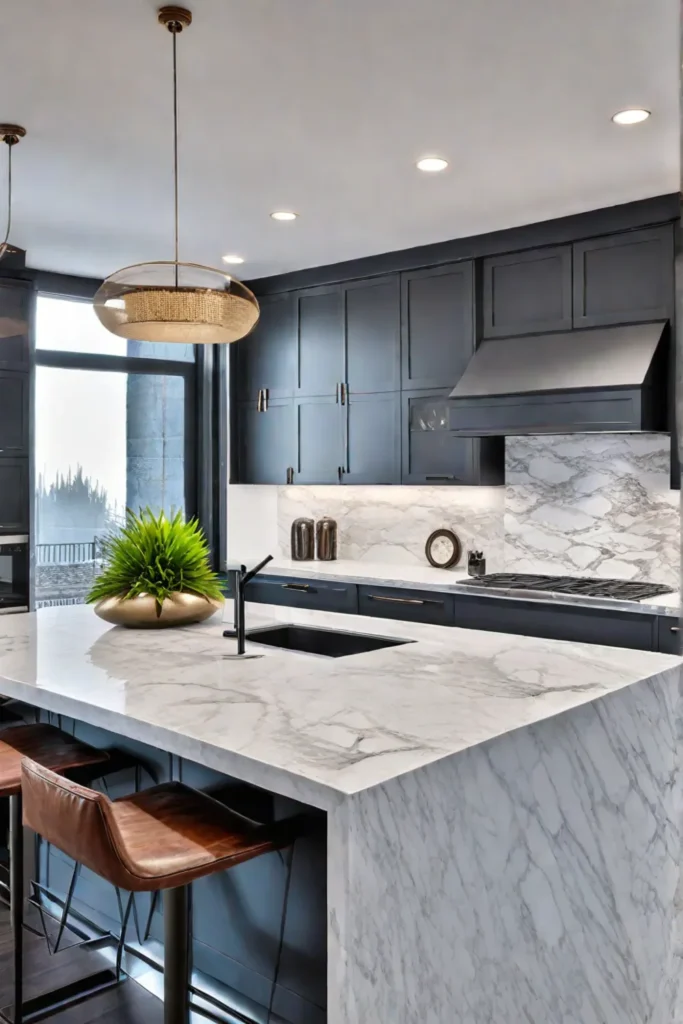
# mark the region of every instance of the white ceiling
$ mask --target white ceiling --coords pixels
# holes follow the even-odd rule
[[[181,258],[213,264],[227,251],[244,255],[241,277],[252,278],[492,230],[674,191],[679,188],[678,0],[193,0],[194,25],[179,39],[181,139]],[[172,258],[170,38],[156,22],[156,0],[1,0],[0,119],[24,124],[29,134],[15,151],[14,243],[26,248],[31,266],[98,277],[137,260]],[[653,110],[651,119],[638,127],[618,128],[609,121],[613,111],[636,104]],[[442,175],[419,174],[413,162],[425,153],[442,153],[452,163]],[[301,213],[296,223],[275,223],[268,212],[289,207]],[[0,153],[0,226],[4,224],[6,151]]]

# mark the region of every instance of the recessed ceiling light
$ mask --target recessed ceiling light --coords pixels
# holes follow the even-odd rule
[[[629,108],[617,112],[612,117],[612,121],[619,125],[630,125],[639,123],[645,121],[650,115],[650,111],[643,108]]]
[[[422,158],[417,162],[417,168],[422,171],[435,173],[434,172],[444,171],[448,166],[448,161],[439,157],[430,156]]]
[[[241,264],[245,261],[243,258],[237,255],[231,254],[222,256],[222,260],[229,264]]]
[[[280,221],[292,221],[296,219],[298,215],[291,211],[275,211],[270,214],[271,218]]]

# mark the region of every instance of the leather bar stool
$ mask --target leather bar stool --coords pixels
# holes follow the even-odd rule
[[[22,820],[21,769],[22,760],[26,755],[57,772],[65,772],[106,764],[109,756],[106,751],[98,750],[47,724],[24,724],[7,727],[0,731],[0,796],[9,799],[10,915],[13,938],[13,957],[14,1021],[18,1024],[23,1020],[23,919],[24,894],[24,850]]]
[[[24,823],[52,844],[112,884],[132,893],[162,891],[164,928],[164,1024],[186,1024],[189,1020],[190,953],[191,939],[189,899],[190,885],[194,880],[235,866],[254,858],[292,845],[306,827],[306,818],[298,817],[264,825],[249,820],[207,795],[175,781],[112,801],[104,794],[67,780],[27,757],[22,763]],[[122,926],[125,934],[128,909]]]

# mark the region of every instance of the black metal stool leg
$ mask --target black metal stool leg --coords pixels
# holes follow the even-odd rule
[[[163,891],[164,949],[164,1024],[188,1024],[189,1018],[190,942],[190,886],[183,886]]]
[[[21,1024],[23,1013],[23,947],[24,855],[22,812],[22,799],[20,794],[9,797],[9,814],[10,818],[9,833],[10,873],[10,915],[13,940],[14,992],[14,1023]]]

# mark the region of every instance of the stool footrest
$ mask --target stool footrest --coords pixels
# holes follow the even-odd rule
[[[36,997],[23,1000],[22,1024],[32,1024],[86,1000],[92,996],[120,984],[121,980],[117,976],[114,968],[104,968],[82,979]],[[0,1009],[0,1020],[8,1024],[13,1024],[13,1007],[9,1005]]]

